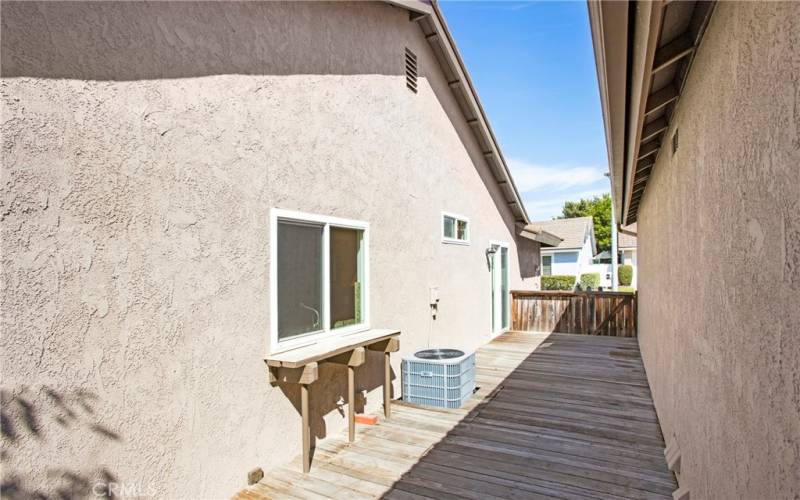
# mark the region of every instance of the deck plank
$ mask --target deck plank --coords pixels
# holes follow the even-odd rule
[[[453,410],[420,407],[399,402],[393,406],[393,418],[371,426],[359,426],[355,443],[347,443],[345,433],[318,442],[310,474],[302,475],[299,459],[268,473],[261,482],[239,493],[237,498],[383,498],[396,499],[425,498],[570,498],[614,499],[619,498],[669,499],[677,485],[663,458],[664,445],[636,339],[552,333],[509,332],[477,350],[476,393],[464,408]]]

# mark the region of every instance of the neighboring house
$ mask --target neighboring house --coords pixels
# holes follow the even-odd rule
[[[201,498],[228,497],[246,484],[247,471],[259,466],[267,470],[291,459],[301,449],[298,387],[269,385],[264,356],[305,344],[325,346],[324,340],[374,328],[400,329],[400,355],[393,357],[394,396],[400,395],[400,358],[426,346],[472,350],[510,326],[509,289],[534,288],[540,243],[559,240],[532,225],[439,9],[425,2],[2,2],[2,255],[3,484],[20,496],[85,496],[106,490],[103,484],[120,483],[128,496]],[[322,363],[310,396],[312,434],[320,440],[346,426],[340,399],[346,392],[346,369]],[[355,377],[367,413],[381,404],[382,355],[371,352]]]
[[[636,288],[636,253],[637,249],[636,242],[636,236],[633,235],[636,230],[636,225],[634,224],[629,227],[624,229],[628,233],[623,233],[621,228],[617,233],[618,265],[630,265],[633,270],[632,281],[630,286]],[[610,250],[606,250],[594,256],[592,269],[596,272],[600,272],[602,276],[601,282],[603,287],[611,287],[613,283],[611,282],[612,253]]]
[[[619,256],[619,264],[621,264],[636,266],[636,260],[637,240],[635,234],[618,231],[617,245]],[[631,228],[627,229],[630,231],[636,231],[636,225],[634,224]]]
[[[560,275],[572,275],[579,279],[580,275],[585,272],[591,272],[592,260],[597,251],[592,217],[580,217],[576,218],[548,220],[544,221],[536,221],[532,224],[563,239],[554,247],[542,248],[540,259],[541,276]]]
[[[589,7],[609,155],[614,208],[621,226],[637,222],[638,336],[647,376],[670,457],[681,459],[674,465],[681,488],[673,498],[800,498],[800,192],[800,2],[592,2]]]
[[[630,265],[633,270],[633,275],[631,286],[636,289],[637,283],[637,243],[636,238],[633,234],[620,231],[618,231],[617,236],[618,260],[618,265]],[[626,228],[626,230],[634,232],[636,231],[636,226],[635,224],[630,228]]]

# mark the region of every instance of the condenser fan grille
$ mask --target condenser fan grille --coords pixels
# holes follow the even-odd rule
[[[430,349],[424,350],[415,353],[415,357],[427,360],[441,360],[457,358],[464,356],[465,352],[455,349]]]

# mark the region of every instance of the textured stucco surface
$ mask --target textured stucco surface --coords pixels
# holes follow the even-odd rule
[[[690,488],[691,498],[800,499],[800,217],[800,3],[719,3],[710,21],[667,138],[678,128],[679,144],[676,154],[663,147],[645,194],[638,223],[639,261],[639,332],[642,351],[659,418],[668,444],[677,438],[682,455],[681,485]]]
[[[96,480],[121,483],[127,496],[225,497],[245,485],[247,471],[259,465],[267,469],[292,458],[300,450],[299,395],[293,388],[270,388],[262,357],[269,348],[269,209],[275,207],[364,220],[371,224],[370,263],[373,326],[402,328],[401,355],[430,344],[470,349],[488,340],[490,325],[490,277],[484,253],[491,239],[511,243],[511,288],[532,287],[533,279],[521,280],[519,262],[538,262],[536,244],[515,242],[511,214],[421,33],[405,11],[384,4],[260,3],[2,3],[2,296],[3,478],[7,494],[89,493]],[[311,392],[314,434],[321,437],[343,428],[345,372],[325,366]],[[440,210],[471,217],[471,246],[444,245],[440,241]],[[380,360],[372,356],[356,375],[370,411],[379,405]],[[406,89],[402,58],[406,45],[418,54],[421,77],[418,95]],[[440,286],[439,318],[429,319],[428,286]],[[394,356],[394,373],[399,375],[399,356]]]

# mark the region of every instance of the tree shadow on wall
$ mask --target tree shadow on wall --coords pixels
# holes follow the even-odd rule
[[[23,470],[14,459],[16,454],[29,453],[32,449],[34,456],[49,441],[62,441],[66,438],[84,440],[98,437],[108,446],[122,441],[122,435],[97,422],[96,411],[99,400],[97,394],[81,389],[63,392],[44,386],[35,392],[27,387],[7,388],[0,389],[0,429],[2,437],[2,450],[0,454],[3,465],[0,495],[3,499],[46,499],[55,498],[67,500],[87,497],[102,498],[113,498],[114,485],[121,481],[105,467],[90,471],[82,471],[58,467],[49,468],[44,472],[47,479],[44,485],[40,476],[31,470]]]

